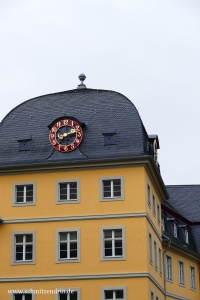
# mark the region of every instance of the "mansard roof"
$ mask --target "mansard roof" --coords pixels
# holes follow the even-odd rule
[[[34,98],[27,101],[14,108],[3,120],[0,125],[1,138],[0,149],[0,167],[11,166],[46,164],[57,162],[71,162],[108,159],[127,158],[147,155],[148,137],[137,110],[132,102],[123,95],[113,91],[89,89],[77,89],[68,91],[46,95]],[[66,153],[59,152],[53,148],[49,141],[49,125],[55,120],[64,116],[67,116],[78,120],[85,125],[83,128],[83,138],[79,147],[73,151]],[[26,151],[20,151],[19,145],[20,141],[31,141],[31,147]],[[114,143],[109,145],[105,145],[104,140],[106,134],[114,134]]]
[[[182,216],[188,220],[188,221],[193,223],[196,222],[200,222],[200,185],[167,185],[166,187],[169,194],[169,199],[167,200],[172,207]]]

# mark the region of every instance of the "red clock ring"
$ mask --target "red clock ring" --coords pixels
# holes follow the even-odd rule
[[[52,127],[49,134],[49,139],[51,144],[57,151],[64,152],[69,152],[75,150],[80,144],[82,140],[83,136],[83,132],[81,127],[76,121],[69,119],[64,119],[55,123]],[[61,127],[65,127],[63,126],[67,126],[72,128],[70,132],[75,133],[76,137],[75,135],[74,141],[71,144],[67,145],[63,145],[59,143],[58,139],[57,132]],[[62,135],[60,135],[60,140],[64,139],[70,133],[65,133]]]

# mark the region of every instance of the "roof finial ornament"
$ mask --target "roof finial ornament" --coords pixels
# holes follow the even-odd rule
[[[77,89],[86,89],[86,86],[83,82],[86,78],[85,74],[81,73],[78,77],[81,82],[82,83],[78,85]]]

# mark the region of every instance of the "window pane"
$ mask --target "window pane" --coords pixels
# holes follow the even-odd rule
[[[105,298],[106,300],[109,299],[113,299],[113,291],[105,291]]]
[[[107,238],[112,238],[112,231],[110,230],[105,230],[104,233],[104,237]]]
[[[26,242],[29,243],[33,241],[33,238],[31,233],[30,235],[26,235]]]
[[[58,234],[60,235],[60,241],[66,241],[67,239],[67,233],[62,233]]]
[[[25,294],[25,300],[32,300],[32,295],[30,294]]]
[[[18,245],[16,248],[16,261],[23,260],[23,247],[19,246],[21,247],[20,250]]]
[[[110,241],[105,241],[105,256],[112,256],[112,242]]]
[[[60,188],[60,200],[67,200],[68,196],[67,198],[67,183],[61,183],[59,184]]]
[[[122,254],[122,241],[115,241],[115,255],[117,256],[121,256]]]
[[[114,229],[114,234],[116,238],[118,237],[122,237],[122,230],[120,229],[116,229],[115,231]]]
[[[117,290],[116,293],[116,299],[123,299],[123,293],[124,295],[123,290]]]
[[[113,181],[113,188],[114,196],[116,197],[120,197],[121,195],[121,180],[120,179],[116,179],[114,180]]]
[[[60,293],[59,296],[59,300],[67,300],[67,294]]]
[[[22,295],[18,294],[19,295],[15,294],[14,297],[15,300],[22,300]]]
[[[70,244],[70,257],[73,258],[77,258],[77,243],[75,242],[71,243]]]
[[[23,235],[16,235],[16,243],[22,243],[23,241]]]
[[[77,232],[70,232],[70,240],[77,240]]]
[[[78,299],[77,292],[75,290],[73,294],[72,292],[70,295],[70,300],[77,300]]]
[[[109,180],[103,180],[103,197],[111,197],[111,181]]]
[[[16,186],[17,193],[18,192],[24,192],[24,186],[22,185],[20,186]]]

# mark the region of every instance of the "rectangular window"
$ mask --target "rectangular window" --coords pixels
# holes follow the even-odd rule
[[[154,257],[155,267],[157,270],[157,244],[155,240],[154,242]]]
[[[151,199],[150,192],[151,194],[150,190],[150,187],[148,183],[147,186],[147,195],[148,201],[148,205],[151,206]]]
[[[101,296],[101,300],[126,300],[126,288],[124,287],[104,287],[106,288],[102,288]]]
[[[157,203],[157,218],[159,225],[160,223],[160,207]]]
[[[66,230],[58,231],[57,234],[58,245],[57,254],[57,262],[80,261],[80,235],[80,230],[78,229],[69,229],[71,230]]]
[[[125,246],[124,235],[125,237],[124,230],[125,230],[124,227],[116,227],[114,228],[105,228],[101,229],[101,233],[102,237],[101,236],[102,242],[101,241],[102,246],[101,253],[102,255],[102,259],[125,259]]]
[[[65,181],[58,181],[57,184],[57,204],[68,203],[75,203],[80,201],[79,180],[69,180]]]
[[[155,292],[151,291],[151,300],[154,300],[154,293]]]
[[[152,236],[149,232],[149,252],[150,262],[153,262],[152,251]]]
[[[116,178],[102,178],[100,184],[101,182],[101,193],[100,198],[102,201],[115,200],[123,200],[124,198],[124,189],[123,185],[124,185],[123,181],[123,177],[118,178],[114,177]]]
[[[33,300],[33,295],[28,293],[24,294],[14,294],[12,299],[15,300]]]
[[[196,284],[195,271],[195,267],[191,266],[190,266],[190,285],[192,289],[196,289]]]
[[[22,206],[31,205],[35,205],[35,196],[36,192],[35,190],[36,186],[35,183],[14,183],[13,186],[13,193],[12,200],[13,206]]]
[[[159,271],[161,275],[162,273],[162,253],[160,247],[159,249]]]
[[[178,265],[179,279],[179,284],[184,285],[184,263],[182,261],[178,261]]]
[[[168,280],[172,280],[172,258],[170,256],[166,255],[166,279]]]
[[[17,233],[13,233],[12,237],[13,241],[13,251],[12,260],[13,264],[23,264],[25,263],[30,264],[34,263],[35,257],[35,233],[33,232],[28,232],[24,233],[20,232],[15,232]]]
[[[79,291],[71,289],[71,292],[65,291],[67,292],[63,292],[63,291],[58,293],[58,300],[76,300],[80,299],[79,295]]]
[[[152,201],[153,213],[155,217],[156,215],[156,204],[155,197],[152,193]]]

